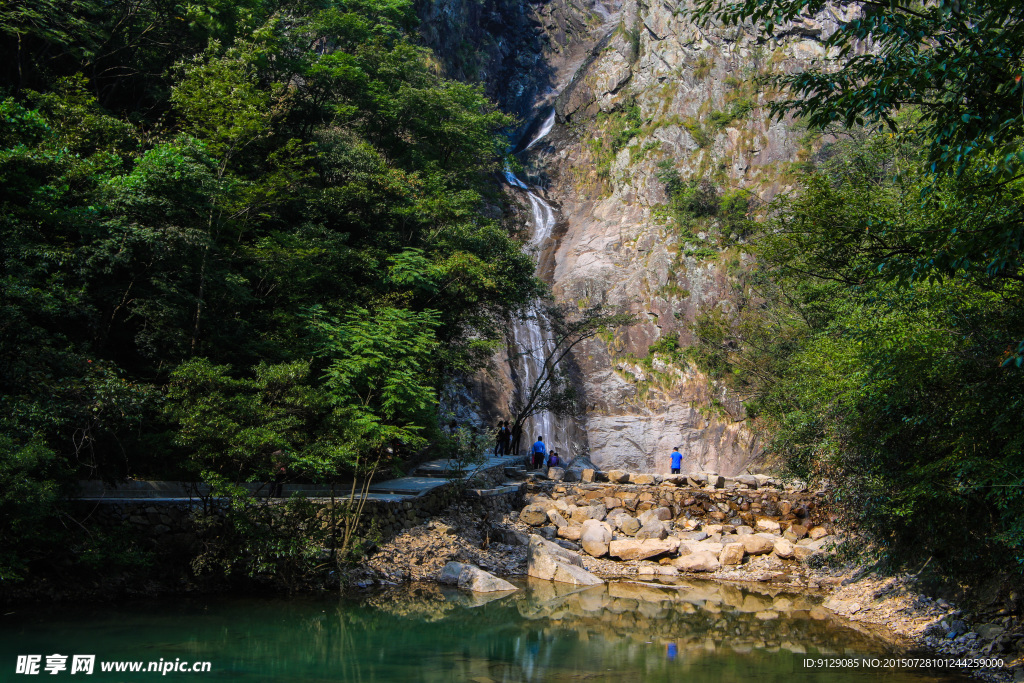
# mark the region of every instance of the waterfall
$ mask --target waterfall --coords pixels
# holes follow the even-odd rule
[[[523,148],[523,151],[529,150],[532,147],[549,133],[554,126],[556,113],[553,107],[552,110],[547,118],[542,125],[536,136]]]
[[[543,371],[544,360],[555,346],[549,334],[543,309],[537,302],[527,318],[513,324],[513,336],[517,349],[521,353],[520,362],[522,377],[513,376],[517,390],[524,400],[533,384]],[[549,450],[557,450],[564,464],[576,455],[570,437],[573,425],[571,420],[561,420],[547,410],[528,417],[524,424],[521,448],[525,450],[539,435],[543,436]],[[539,258],[551,237],[556,221],[555,209],[532,187],[526,184],[506,168],[505,177],[511,186],[524,190],[532,210],[529,246],[535,249]],[[555,113],[553,109],[534,137],[523,150],[530,149],[552,130],[555,120]]]

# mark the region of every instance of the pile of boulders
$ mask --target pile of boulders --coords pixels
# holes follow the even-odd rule
[[[764,474],[741,474],[733,477],[723,476],[716,472],[698,471],[685,474],[675,474],[631,473],[624,470],[601,471],[592,469],[572,470],[556,467],[548,469],[545,473],[536,473],[535,477],[546,478],[552,481],[593,483],[606,482],[617,484],[649,485],[668,484],[678,486],[725,488],[741,487],[754,489],[759,488],[804,488],[806,483],[795,480],[785,483],[781,480]]]
[[[708,495],[692,491],[676,490],[642,491],[644,485],[666,490],[665,481],[653,481],[649,484],[636,483],[630,490],[592,485],[570,491],[564,487],[538,491],[528,497],[529,502],[519,514],[519,521],[532,527],[548,540],[565,539],[593,557],[620,560],[652,560],[661,562],[656,573],[671,575],[680,572],[708,572],[741,565],[749,558],[770,554],[782,560],[806,561],[823,554],[837,542],[827,525],[815,523],[808,509],[814,507],[813,501],[781,500],[775,495],[750,504],[750,497],[729,499],[727,492]],[[626,475],[630,481],[657,475]],[[696,501],[696,495],[704,495],[704,501]],[[742,507],[733,500],[744,500]]]

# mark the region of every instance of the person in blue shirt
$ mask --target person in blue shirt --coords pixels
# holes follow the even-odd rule
[[[671,454],[671,474],[679,474],[681,467],[682,455],[679,451],[680,446],[676,446],[674,451]]]
[[[541,468],[546,458],[547,452],[546,446],[543,440],[543,436],[538,436],[538,440],[532,445],[533,463],[533,468],[537,470]]]

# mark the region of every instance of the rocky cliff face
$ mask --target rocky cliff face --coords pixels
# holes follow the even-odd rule
[[[669,452],[679,445],[685,457],[683,469],[712,470],[731,475],[757,465],[758,440],[748,427],[742,401],[679,354],[651,355],[651,344],[673,338],[684,348],[693,342],[692,327],[699,314],[747,304],[750,294],[742,277],[751,263],[741,250],[742,238],[711,217],[696,234],[687,234],[666,211],[665,174],[675,172],[682,181],[701,179],[718,195],[740,191],[761,202],[790,187],[796,167],[814,152],[814,144],[794,122],[770,120],[766,105],[770,96],[759,87],[757,77],[772,71],[801,69],[824,54],[819,39],[858,9],[841,4],[770,37],[751,28],[696,27],[679,4],[625,0],[622,5],[581,12],[572,4],[521,5],[518,10],[532,31],[528,58],[515,57],[534,69],[491,84],[506,107],[521,114],[557,88],[555,129],[524,158],[528,173],[559,211],[559,222],[541,257],[541,273],[559,300],[581,303],[605,302],[635,313],[640,322],[612,337],[591,340],[574,355],[582,375],[587,404],[585,425],[591,461],[598,467],[667,473]]]

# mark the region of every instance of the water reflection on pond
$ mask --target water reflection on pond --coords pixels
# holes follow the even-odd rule
[[[99,660],[209,660],[214,670],[204,674],[104,674],[98,671],[85,680],[112,681],[186,680],[206,681],[577,681],[790,681],[921,681],[941,679],[909,671],[834,669],[826,671],[804,669],[802,662],[808,656],[881,655],[889,650],[880,640],[837,623],[808,596],[761,591],[707,582],[682,582],[673,586],[622,582],[580,590],[566,585],[530,580],[516,593],[480,596],[429,584],[399,588],[349,600],[329,598],[284,600],[218,599],[140,603],[123,607],[17,611],[0,619],[0,671],[12,672],[18,654],[96,654]]]

